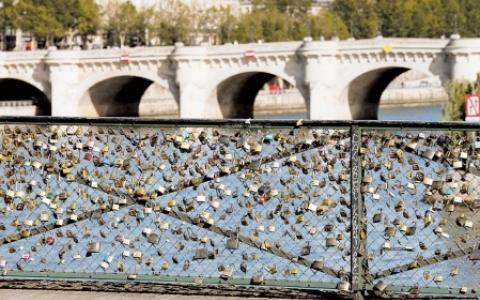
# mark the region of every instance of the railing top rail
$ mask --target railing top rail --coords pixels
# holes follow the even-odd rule
[[[37,116],[0,116],[0,123],[28,123],[51,124],[117,124],[148,125],[176,125],[185,126],[189,125],[202,126],[217,125],[233,126],[246,125],[246,124],[258,126],[296,126],[299,120],[289,120],[279,119],[273,120],[251,119],[169,119],[147,118],[119,117],[88,118],[66,117]],[[319,127],[323,126],[330,127],[345,127],[352,126],[380,128],[402,128],[459,129],[480,129],[480,124],[471,122],[433,122],[411,121],[385,121],[363,120],[302,120],[302,126],[314,126]]]

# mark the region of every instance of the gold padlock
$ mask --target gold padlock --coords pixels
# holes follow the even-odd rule
[[[132,255],[133,257],[138,259],[142,259],[143,255],[144,254],[140,251],[138,250],[134,250],[136,251],[133,251]]]
[[[441,283],[443,280],[443,276],[439,274],[436,274],[433,279],[435,283]]]
[[[99,253],[101,247],[99,242],[89,242],[88,246],[87,247],[87,253]]]
[[[255,285],[260,285],[264,284],[264,278],[263,274],[254,274],[251,279],[250,284]]]

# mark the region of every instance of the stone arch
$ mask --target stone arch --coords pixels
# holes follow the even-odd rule
[[[211,96],[211,106],[218,106],[219,110],[219,115],[224,118],[254,118],[254,108],[255,100],[260,91],[265,84],[276,78],[281,79],[299,91],[298,95],[302,98],[301,101],[306,107],[304,91],[300,89],[294,84],[296,80],[284,75],[276,72],[257,70],[246,70],[246,71],[225,76],[216,81],[217,83]]]
[[[368,70],[355,75],[351,77],[347,84],[342,90],[341,98],[348,103],[353,120],[374,120],[378,119],[378,114],[382,95],[393,80],[404,73],[412,70],[433,76],[434,74],[428,70],[413,68],[409,66],[387,66]]]
[[[172,93],[168,87],[155,76],[144,75],[140,75],[133,73],[111,73],[102,75],[86,81],[82,86],[83,92],[79,104],[83,115],[92,116],[117,116],[128,117],[151,116],[174,116],[178,115],[178,105]]]
[[[43,90],[41,86],[23,79],[14,77],[6,77],[4,78],[0,78],[0,90],[2,91],[0,94],[0,115],[28,115],[32,116],[37,115],[51,115],[51,103],[47,95]]]

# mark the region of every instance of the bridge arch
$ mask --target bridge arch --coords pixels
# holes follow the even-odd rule
[[[400,75],[409,71],[417,71],[431,77],[437,76],[441,80],[443,86],[445,78],[442,74],[436,74],[427,68],[416,68],[411,66],[394,65],[384,66],[361,71],[356,74],[349,74],[346,85],[341,91],[341,99],[347,103],[353,120],[374,120],[378,119],[378,114],[382,96],[387,87]]]
[[[282,80],[287,85],[293,89],[299,90],[301,97],[300,102],[295,100],[293,105],[300,106],[298,109],[301,111],[306,111],[305,95],[305,91],[297,87],[295,77],[289,76],[280,72],[261,70],[245,70],[240,72],[232,73],[223,76],[214,81],[216,83],[209,98],[210,103],[209,107],[218,107],[218,115],[224,118],[255,118],[255,102],[261,90],[270,82],[273,86],[275,80]],[[289,107],[285,106],[285,102],[281,100],[283,90],[272,89],[267,91],[263,95],[272,96],[272,99],[266,101],[278,101],[279,105],[284,104],[284,109],[288,112]]]
[[[148,74],[141,74],[129,72],[113,72],[87,79],[80,88],[81,96],[79,103],[79,108],[84,115],[105,117],[112,116],[132,117],[149,116],[174,116],[178,115],[178,106],[174,93],[172,93],[167,80],[160,80],[159,77]]]
[[[11,76],[0,78],[0,90],[2,91],[0,94],[0,115],[51,115],[51,103],[48,96],[48,91],[44,91],[47,89],[36,82],[32,82],[19,77]]]

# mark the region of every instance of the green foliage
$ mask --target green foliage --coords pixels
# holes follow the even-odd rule
[[[125,2],[118,5],[111,5],[108,10],[106,29],[107,31],[112,33],[114,43],[119,43],[121,47],[124,45],[128,35],[132,29],[136,24],[138,20],[138,13],[136,7],[130,2]]]
[[[474,82],[464,81],[458,81],[452,82],[447,85],[447,92],[449,100],[446,104],[443,109],[443,119],[447,121],[461,121],[465,120],[465,96],[468,94],[480,94],[480,73]]]
[[[349,36],[349,32],[347,26],[335,12],[328,10],[324,10],[315,15],[310,16],[311,20],[311,35],[314,39],[318,39],[322,37],[330,39],[336,36],[341,39],[347,39]]]
[[[171,45],[177,42],[181,42],[188,43],[191,29],[192,29],[193,13],[190,7],[178,0],[168,0],[163,10],[158,13],[155,27],[155,34],[160,40],[163,45]]]
[[[465,37],[480,37],[480,0],[336,0],[328,7],[315,14],[311,12],[313,0],[252,0],[253,11],[242,13],[234,13],[227,8],[197,9],[186,5],[180,0],[170,0],[162,1],[161,8],[135,8],[130,1],[109,1],[107,6],[102,9],[96,5],[96,0],[2,0],[4,17],[0,19],[0,26],[4,29],[18,27],[31,33],[34,37],[58,41],[78,36],[85,42],[88,36],[104,33],[110,45],[145,45],[151,42],[146,39],[156,38],[161,45],[170,45],[176,42],[182,42],[190,44],[209,39],[215,43],[264,41],[269,42],[299,40],[311,35],[314,39],[324,38],[329,39],[336,36],[343,40],[349,37],[360,38],[373,38],[379,33],[386,37],[429,37],[436,38],[458,32]]]
[[[375,0],[336,0],[332,5],[332,10],[339,15],[342,20],[347,24],[348,24],[351,31],[350,34],[355,38],[370,38],[376,36],[378,29],[378,17],[375,10],[376,2]],[[390,0],[393,1],[397,0]]]
[[[56,36],[60,36],[64,33],[62,24],[55,18],[52,11],[49,11],[47,7],[39,3],[35,3],[35,1],[24,0],[20,0],[16,7],[21,13],[15,21],[16,25],[23,30],[29,32],[37,38],[42,38],[51,39]]]
[[[74,27],[78,33],[82,36],[93,35],[97,32],[100,27],[100,10],[98,6],[94,0],[81,0],[77,2],[76,21]]]

